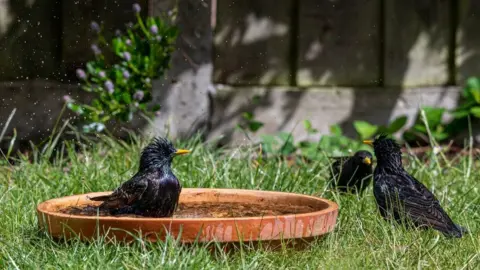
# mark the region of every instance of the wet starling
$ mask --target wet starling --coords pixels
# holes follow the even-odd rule
[[[335,161],[332,165],[331,182],[331,186],[343,192],[349,191],[355,193],[359,192],[362,193],[366,187],[370,184],[372,175],[372,154],[367,151],[358,151],[353,156],[333,157]]]
[[[151,217],[171,217],[177,206],[181,190],[181,186],[178,180],[171,170],[171,164],[174,156],[189,153],[189,150],[175,149],[172,143],[163,138],[157,138],[144,149],[141,154],[139,170],[131,179],[125,182],[112,193],[113,194],[90,198],[95,201],[103,201],[99,208],[107,210],[112,214],[133,214]]]
[[[380,135],[374,141],[368,140],[363,142],[373,146],[377,161],[377,165],[374,171],[374,194],[380,213],[384,219],[390,219],[392,216],[397,222],[408,221],[409,224],[419,228],[432,228],[441,232],[447,236],[451,236],[460,238],[466,230],[460,226],[455,224],[440,205],[438,200],[425,186],[412,176],[405,171],[402,165],[402,160],[400,146],[392,139],[387,138],[386,135]]]

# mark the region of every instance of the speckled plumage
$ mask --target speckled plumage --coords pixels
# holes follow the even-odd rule
[[[388,219],[393,218],[398,222],[405,220],[410,221],[410,224],[422,228],[432,228],[439,231],[448,236],[461,237],[466,230],[460,226],[456,225],[440,205],[439,201],[436,198],[424,185],[412,176],[408,174],[403,167],[402,162],[400,147],[394,140],[388,138],[384,135],[380,135],[373,143],[376,159],[377,157],[377,165],[374,171],[374,195],[380,212],[383,218]]]
[[[372,167],[371,163],[372,155],[369,151],[358,151],[353,156],[333,157],[335,161],[332,165],[331,178],[331,186],[342,192],[362,193],[370,183],[372,178]],[[365,163],[365,158],[368,158],[370,164]]]
[[[129,180],[125,182],[110,195],[95,197],[89,199],[96,201],[103,201],[99,208],[107,209],[113,214],[119,213],[124,214],[133,214],[151,217],[168,217],[172,216],[177,206],[181,189],[181,184],[171,170],[172,159],[177,151],[171,142],[163,138],[156,138],[153,142],[143,149],[140,160],[139,171]]]

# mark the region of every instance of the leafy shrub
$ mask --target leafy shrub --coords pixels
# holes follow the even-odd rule
[[[262,152],[270,156],[282,156],[299,155],[311,160],[318,160],[323,158],[326,156],[334,156],[347,155],[359,150],[371,150],[370,147],[364,144],[360,141],[354,140],[343,135],[343,131],[338,125],[330,126],[331,135],[322,135],[318,141],[304,140],[296,141],[292,133],[282,132],[272,135],[264,134],[260,136],[262,149]],[[305,119],[303,123],[306,133],[312,135],[319,133],[317,129],[313,128],[311,122]]]
[[[86,70],[77,69],[77,76],[81,81],[82,89],[93,94],[94,98],[89,104],[83,104],[74,100],[67,96],[65,100],[69,109],[76,113],[84,124],[83,132],[102,131],[105,127],[105,123],[111,120],[126,122],[131,121],[134,113],[139,112],[151,117],[160,109],[160,105],[149,105],[152,100],[152,80],[163,76],[169,67],[171,56],[174,50],[174,43],[178,33],[177,29],[169,20],[158,17],[149,17],[144,20],[140,15],[140,8],[139,4],[133,4],[133,10],[137,20],[135,24],[127,26],[126,33],[117,32],[111,42],[107,42],[103,33],[103,27],[95,22],[90,23],[92,30],[97,33],[97,40],[91,47],[95,59],[86,63]],[[111,50],[115,56],[112,62],[108,61],[103,53],[105,49]]]

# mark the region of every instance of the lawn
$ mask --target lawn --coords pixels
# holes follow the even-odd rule
[[[434,192],[454,221],[468,228],[472,232],[461,239],[449,239],[434,231],[410,231],[383,221],[377,212],[371,186],[362,197],[351,195],[340,195],[329,190],[326,184],[329,162],[325,159],[308,164],[290,167],[284,162],[271,160],[256,167],[247,156],[254,153],[254,149],[237,149],[226,151],[214,150],[194,141],[176,145],[193,149],[193,153],[174,159],[173,170],[184,187],[219,187],[272,190],[312,194],[336,201],[340,207],[337,227],[334,232],[302,251],[285,248],[275,252],[244,247],[228,255],[220,250],[211,253],[204,245],[185,247],[172,240],[165,243],[145,243],[139,240],[132,245],[106,244],[101,240],[89,244],[76,241],[67,243],[54,241],[42,232],[38,232],[35,208],[39,202],[55,197],[97,191],[111,190],[128,178],[136,171],[140,149],[146,143],[137,141],[129,145],[103,138],[101,142],[88,145],[76,152],[68,144],[64,147],[65,153],[49,160],[48,156],[37,153],[33,155],[33,163],[23,157],[14,166],[0,165],[0,267],[16,269],[115,269],[124,268],[133,269],[146,268],[171,269],[282,269],[413,268],[472,269],[480,267],[480,239],[478,233],[480,218],[479,164],[467,156],[457,159],[454,164],[446,165],[434,158],[428,163],[410,156],[407,169]]]

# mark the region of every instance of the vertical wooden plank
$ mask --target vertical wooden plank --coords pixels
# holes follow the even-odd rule
[[[385,71],[385,84],[389,86],[417,86],[440,85],[444,84],[448,82],[448,75],[449,39],[452,28],[450,24],[450,0],[405,0],[403,1],[385,1]]]
[[[108,0],[85,0],[83,1],[64,1],[63,6],[63,31],[62,46],[63,44],[62,57],[65,71],[70,77],[74,77],[76,68],[84,66],[85,62],[93,58],[93,54],[91,50],[91,45],[96,36],[91,29],[91,22],[95,21],[100,24],[103,22],[104,32],[107,36],[107,40],[111,39],[117,29],[124,30],[127,23],[137,21],[132,10],[132,5],[136,2],[140,4],[142,8],[142,17],[148,13],[148,0],[132,1]]]
[[[380,0],[367,0],[349,1],[345,0],[333,1],[303,0],[300,2],[299,30],[300,28],[297,81],[300,86],[321,85],[348,85],[352,86],[363,85],[377,85],[380,73],[380,42],[379,37],[380,29],[379,25],[380,19]]]
[[[472,1],[462,0],[457,2],[459,2],[458,12],[459,25],[456,37],[456,55],[455,59],[456,67],[456,82],[460,85],[464,83],[467,78],[471,76],[480,76],[480,35],[477,33],[480,25],[480,1]]]
[[[178,5],[178,0],[149,0],[149,16],[152,14],[159,15],[169,11],[176,7],[177,3]]]
[[[243,85],[248,84],[256,85],[261,84],[288,84],[290,73],[289,67],[290,25],[290,19],[292,0],[245,0],[241,1],[231,0],[217,1],[217,9],[216,26],[214,40],[214,81],[218,83]]]
[[[59,1],[40,0],[34,1],[14,1],[0,0],[0,80],[22,80],[36,78],[53,78],[58,70],[60,59],[59,55],[60,41],[60,26],[59,28],[60,8]]]

